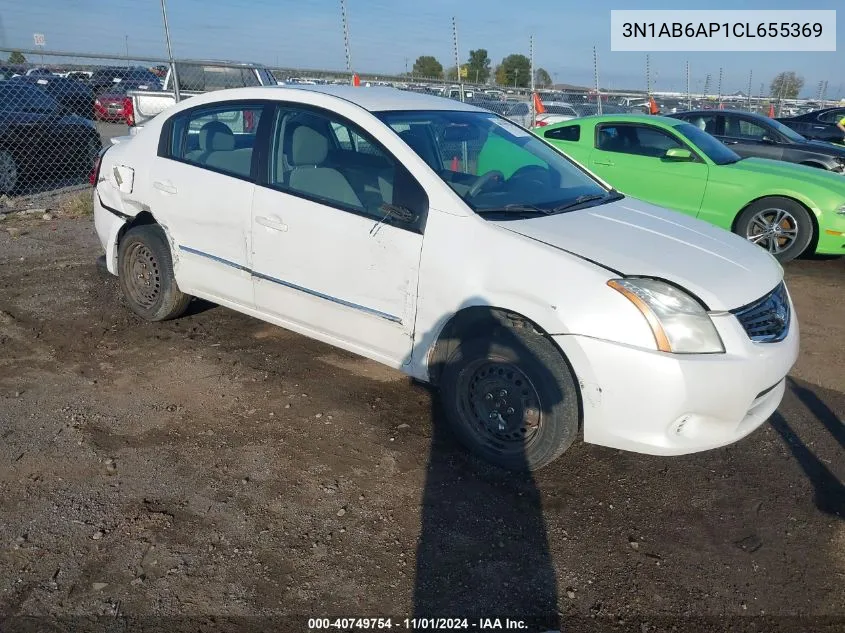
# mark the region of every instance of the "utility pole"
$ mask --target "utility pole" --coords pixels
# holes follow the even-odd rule
[[[651,90],[651,84],[650,61],[650,56],[646,53],[646,82],[647,96],[651,96],[652,91]]]
[[[532,96],[531,99],[531,125],[533,128],[536,124],[536,106],[534,97],[535,93],[535,75],[534,62],[533,35],[531,35],[529,41],[529,45],[530,77],[530,91]]]
[[[129,56],[129,49],[128,42],[129,40],[128,35],[125,35],[125,55],[127,59]]]
[[[723,74],[723,70],[720,66],[719,72],[718,93],[718,98],[720,109],[722,105],[722,88]]]
[[[688,59],[685,64],[686,76],[686,88],[687,94],[688,110],[692,110],[690,80],[690,65]]]
[[[703,91],[703,97],[706,97],[705,98],[709,95],[709,91],[711,83],[712,77],[710,73],[708,73],[705,78],[705,81]]]
[[[354,83],[354,78],[352,70],[349,37],[348,18],[347,20],[346,4],[345,0],[340,0],[341,13],[345,52],[346,62],[346,69],[350,76],[350,81]]]
[[[599,86],[598,66],[597,57],[597,51],[596,46],[593,46],[593,54],[594,76],[594,85],[596,93],[597,105],[597,112],[600,116],[602,113],[602,105],[601,94]]]
[[[452,19],[453,43],[456,72],[457,73],[460,92],[460,99],[462,103],[464,100],[464,85],[461,71],[457,27],[456,19],[453,15]],[[466,152],[466,145],[463,146]],[[466,157],[465,162],[466,164]]]
[[[515,73],[514,86],[515,90],[517,86],[519,72],[519,68],[515,68],[514,71]]]
[[[748,87],[747,102],[747,106],[749,111],[753,110],[752,109],[752,86],[753,70],[750,70],[749,73]]]
[[[175,101],[178,103],[181,99],[181,95],[179,81],[179,77],[176,69],[176,65],[173,58],[170,33],[169,28],[166,9],[166,0],[161,0],[161,5],[168,57],[171,70],[171,75],[173,79],[174,93]]]

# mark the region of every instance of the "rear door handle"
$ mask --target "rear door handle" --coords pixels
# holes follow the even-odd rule
[[[615,164],[611,161],[603,161],[595,160],[592,162],[596,165],[607,166],[612,166]]]
[[[164,193],[169,194],[177,194],[177,188],[173,184],[168,181],[154,181],[153,184],[154,188]]]
[[[256,223],[276,231],[287,232],[288,226],[275,216],[268,217],[264,216],[257,216],[255,219]]]

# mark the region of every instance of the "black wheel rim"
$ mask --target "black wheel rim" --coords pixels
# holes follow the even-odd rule
[[[523,453],[526,447],[536,436],[542,424],[542,403],[533,382],[519,367],[508,361],[486,358],[471,363],[459,374],[457,387],[460,414],[480,442],[495,449],[500,453],[517,455]]]
[[[155,304],[161,294],[161,277],[158,263],[152,251],[143,243],[133,243],[127,250],[125,257],[125,262],[124,272],[126,276],[126,286],[130,299],[138,305],[144,308],[150,308]]]

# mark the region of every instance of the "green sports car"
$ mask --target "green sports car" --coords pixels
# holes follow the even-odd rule
[[[643,115],[607,115],[586,117],[534,129],[535,133],[596,174],[624,194],[697,217],[734,232],[769,250],[780,261],[791,260],[804,252],[845,255],[845,176],[810,167],[757,158],[742,158],[711,135],[688,123],[672,118]]]

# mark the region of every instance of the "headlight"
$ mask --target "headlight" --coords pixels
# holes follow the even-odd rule
[[[836,212],[841,215],[845,215],[845,203],[838,208]]]
[[[653,333],[658,349],[665,352],[680,353],[722,353],[726,350],[709,315],[695,299],[681,290],[665,282],[647,278],[631,278],[627,279],[614,279],[607,282],[609,286],[622,294],[636,306],[646,319]]]

